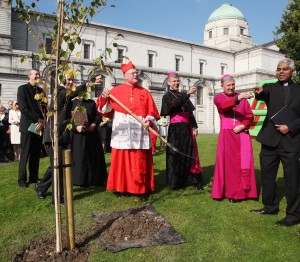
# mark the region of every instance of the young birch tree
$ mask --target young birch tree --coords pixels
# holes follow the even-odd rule
[[[37,30],[33,25],[41,19],[51,19],[54,23],[53,28],[48,28],[52,39],[51,54],[47,54],[45,43],[41,40],[37,51],[31,59],[45,64],[45,67],[55,64],[55,85],[52,97],[53,108],[48,109],[47,117],[54,116],[54,134],[53,138],[54,160],[54,191],[55,205],[56,227],[56,252],[62,252],[61,226],[61,216],[59,190],[59,177],[58,167],[63,163],[59,163],[58,152],[58,142],[59,140],[57,126],[58,121],[57,100],[56,100],[59,82],[63,82],[65,74],[71,74],[75,75],[78,73],[73,71],[73,64],[71,57],[76,45],[80,45],[82,40],[81,37],[85,28],[94,17],[107,6],[107,0],[57,0],[57,16],[52,16],[38,12],[38,5],[41,0],[34,0],[30,1],[22,0],[15,0],[15,4],[14,11],[17,12],[19,19],[28,25],[28,29],[32,34],[33,37],[38,38],[39,34]],[[101,71],[107,70],[111,73],[110,68],[104,64],[105,57],[111,53],[112,49],[108,47],[98,56],[94,64],[99,66]],[[46,102],[45,94],[34,98],[42,102]],[[49,88],[49,83],[44,83],[44,87]],[[114,40],[123,36],[119,33]],[[117,48],[117,43],[113,42],[112,45]],[[21,60],[28,59],[24,55]],[[70,90],[67,96],[74,90]],[[11,5],[13,0],[9,0]],[[66,127],[70,128],[71,124]]]

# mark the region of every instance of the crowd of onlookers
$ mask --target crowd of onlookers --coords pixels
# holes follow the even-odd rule
[[[1,136],[0,145],[0,162],[18,161],[20,156],[20,137],[19,126],[21,114],[17,101],[9,101],[7,109],[0,101],[0,138]]]
[[[19,161],[20,159],[21,145],[19,127],[21,116],[21,112],[17,101],[9,101],[6,108],[0,101],[0,162],[8,162]],[[111,148],[110,149],[111,127],[111,119],[105,118],[99,127],[98,130],[100,135],[102,139],[102,144],[104,152],[110,152]],[[43,147],[41,152],[41,156],[46,156],[47,154],[45,147]]]

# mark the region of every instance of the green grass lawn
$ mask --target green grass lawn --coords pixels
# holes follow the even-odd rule
[[[166,188],[165,169],[165,153],[158,153],[154,158],[155,165],[156,193],[150,196],[150,202],[158,212],[162,214],[187,241],[181,245],[168,245],[140,248],[134,248],[116,253],[101,249],[94,248],[91,253],[89,261],[273,261],[300,261],[300,239],[297,235],[300,226],[289,227],[278,227],[273,224],[285,216],[286,202],[284,196],[282,172],[281,168],[278,178],[278,196],[281,200],[279,214],[272,216],[251,214],[248,210],[262,207],[261,199],[245,201],[240,203],[230,203],[226,200],[220,201],[215,201],[210,198],[211,183],[213,174],[217,140],[217,136],[199,135],[198,140],[199,153],[206,186],[205,191],[198,191],[191,187],[177,191],[172,191]],[[24,246],[37,237],[55,235],[55,219],[54,208],[51,202],[51,192],[47,193],[47,198],[43,200],[38,199],[32,185],[28,188],[18,188],[17,179],[18,163],[12,163],[0,167],[0,250],[0,261],[11,261],[13,256]],[[86,188],[74,187],[74,200],[76,233],[88,232],[93,226],[92,213],[121,210],[143,206],[143,203],[135,201],[135,197],[116,198],[112,192],[105,191],[103,187],[98,188]],[[260,169],[258,159],[260,145],[253,140],[257,183],[260,190]],[[40,168],[40,178],[50,162],[47,158],[42,158]],[[62,209],[63,225],[63,233],[65,232],[64,209]],[[107,165],[109,169],[110,154],[106,154]]]

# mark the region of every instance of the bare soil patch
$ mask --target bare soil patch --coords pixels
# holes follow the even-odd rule
[[[15,256],[13,261],[18,262],[52,261],[59,262],[65,261],[66,262],[87,262],[92,248],[108,249],[112,252],[117,252],[129,248],[168,244],[179,244],[185,242],[184,238],[167,222],[163,216],[156,212],[152,206],[146,206],[141,208],[122,211],[109,212],[93,214],[93,218],[95,221],[95,225],[92,230],[87,233],[89,235],[77,236],[75,241],[76,243],[74,251],[69,251],[65,246],[62,253],[56,253],[56,248],[55,237],[37,239],[25,246],[22,251]],[[63,243],[67,243],[64,239]]]

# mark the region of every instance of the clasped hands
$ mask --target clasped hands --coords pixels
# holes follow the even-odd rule
[[[45,126],[45,120],[41,119],[40,120],[39,118],[38,123],[35,129],[37,130],[35,131],[39,131],[38,132],[43,130]]]
[[[83,133],[88,132],[90,133],[94,131],[96,127],[96,124],[94,123],[89,126],[89,127],[84,125],[83,127],[82,125],[76,126],[76,129],[78,133]]]
[[[238,125],[233,128],[234,133],[238,134],[244,130],[245,128],[246,127],[242,124],[240,125]]]

